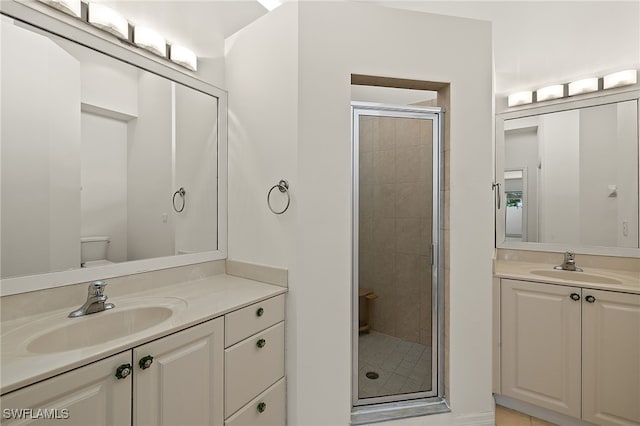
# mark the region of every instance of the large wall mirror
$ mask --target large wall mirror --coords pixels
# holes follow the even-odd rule
[[[221,154],[221,115],[225,113],[224,93],[202,83],[197,89],[172,78],[171,70],[159,75],[1,14],[1,274],[3,294],[20,291],[20,285],[41,274],[55,282],[100,278],[224,257],[225,233],[220,231],[221,219],[220,163],[227,163]],[[75,275],[60,275],[64,271],[76,271]],[[133,263],[133,269],[117,266]]]
[[[584,253],[622,255],[639,255],[639,193],[638,176],[639,154],[638,123],[638,91],[574,102],[560,103],[554,106],[500,114],[496,121],[496,176],[502,185],[500,205],[497,212],[498,247],[549,250],[573,250]]]

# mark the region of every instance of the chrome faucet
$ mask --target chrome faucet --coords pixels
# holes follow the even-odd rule
[[[104,288],[106,287],[107,283],[103,281],[94,281],[89,284],[87,300],[80,308],[70,313],[68,317],[72,318],[79,317],[114,308],[116,306],[111,303],[106,303],[107,297],[104,293]]]
[[[584,270],[576,267],[575,262],[575,253],[568,251],[564,253],[564,262],[560,265],[554,267],[554,269],[559,270],[572,271],[581,272]]]

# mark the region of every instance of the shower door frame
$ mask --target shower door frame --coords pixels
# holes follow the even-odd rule
[[[443,153],[443,139],[444,109],[436,107],[400,106],[365,102],[351,102],[352,117],[352,212],[352,405],[355,415],[375,403],[380,409],[384,406],[396,411],[405,407],[413,411],[408,415],[417,415],[445,411],[438,403],[445,403],[444,395],[444,291],[443,216],[444,210],[441,184],[444,180]],[[431,248],[432,290],[431,390],[427,391],[366,398],[359,398],[358,392],[359,380],[359,349],[358,345],[359,331],[359,182],[359,125],[361,116],[370,116],[432,120],[433,125],[432,198],[432,244]],[[432,409],[416,410],[416,402],[431,404]],[[406,415],[396,413],[392,418],[406,417]],[[381,413],[380,418],[390,417]]]

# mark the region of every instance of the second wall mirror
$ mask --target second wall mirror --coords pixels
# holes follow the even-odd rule
[[[501,202],[497,212],[496,222],[498,247],[505,248],[573,250],[601,254],[631,254],[639,252],[638,129],[638,91],[574,102],[568,102],[544,108],[535,108],[498,115],[496,121],[496,178],[501,184]]]

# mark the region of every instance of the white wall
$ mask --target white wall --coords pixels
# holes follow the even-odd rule
[[[540,118],[541,123],[538,134],[542,141],[541,148],[542,167],[541,172],[541,184],[539,206],[539,229],[541,241],[551,243],[579,244],[580,240],[579,229],[580,207],[579,196],[580,190],[579,173],[580,153],[579,138],[579,111],[573,110],[551,114],[547,114]]]
[[[504,141],[505,145],[505,169],[522,168],[526,168],[526,178],[527,188],[525,188],[526,200],[526,206],[525,204],[527,225],[525,241],[534,242],[538,241],[538,178],[539,144],[537,132],[538,130],[537,126],[530,126],[520,129],[515,128],[505,132],[505,137]],[[527,118],[529,123],[531,118]],[[509,184],[505,180],[505,185]]]
[[[636,1],[585,0],[563,1],[458,1],[442,0],[416,1],[394,0],[372,0],[392,7],[407,8],[425,12],[492,21],[493,28],[495,60],[496,94],[508,94],[524,90],[529,90],[592,76],[594,72],[608,73],[618,70],[640,67],[640,3]]]
[[[298,185],[297,143],[298,139],[298,69],[297,4],[288,4],[273,11],[226,40],[226,72],[229,95],[228,102],[229,177],[228,202],[229,257],[267,264],[289,267],[293,276],[293,265],[296,254],[295,239]],[[283,178],[290,182],[291,205],[287,213],[276,217],[269,211],[265,200],[268,189]],[[274,194],[273,202],[278,202],[280,194]]]
[[[1,25],[2,73],[2,127],[1,131],[2,163],[2,277],[25,275],[80,267],[80,158],[79,154],[80,136],[80,67],[78,61],[46,38],[14,25],[11,20],[3,16]]]
[[[637,100],[620,103],[580,109],[580,155],[580,236],[582,245],[638,247],[637,224],[638,188],[637,184],[638,156],[637,119]],[[609,185],[617,187],[617,196],[610,197]],[[623,232],[623,222],[627,222],[629,227],[626,237]]]
[[[579,206],[580,215],[577,223],[580,243],[584,245],[612,247],[617,245],[618,213],[619,200],[630,194],[619,194],[619,197],[609,197],[608,185],[615,185],[619,183],[617,169],[629,161],[637,166],[637,155],[630,158],[622,158],[618,156],[617,125],[617,108],[615,104],[581,109],[579,113],[579,150],[575,153],[579,159]],[[630,179],[631,175],[623,180]]]
[[[541,125],[539,135],[543,152],[540,209],[541,242],[611,247],[638,247],[638,188],[637,104],[635,100],[619,104],[611,104],[544,115],[540,117]],[[617,196],[610,197],[609,185],[617,187]],[[626,237],[622,229],[625,221],[628,228]]]
[[[638,225],[639,203],[638,172],[639,164],[632,159],[639,159],[638,132],[638,101],[621,103],[617,105],[617,152],[618,158],[627,159],[627,161],[622,161],[616,169],[618,189],[617,233],[617,247],[638,247],[639,239]],[[628,231],[626,236],[623,231],[623,223],[627,224]]]
[[[397,424],[453,424],[458,419],[481,416],[488,424],[492,422],[491,367],[491,259],[493,248],[491,186],[492,140],[491,32],[489,23],[381,8],[369,5],[337,2],[304,2],[297,4],[285,4],[227,40],[227,84],[230,95],[229,162],[229,257],[289,267],[288,324],[287,329],[288,423],[298,425],[343,425],[349,422],[351,403],[351,191],[350,78],[351,73],[451,82],[451,163],[450,266],[451,270],[450,387],[451,414],[404,421]],[[290,178],[293,201],[290,211],[279,217],[272,215],[264,206],[266,191],[282,177]],[[469,72],[468,63],[474,63],[473,72]]]
[[[129,260],[173,255],[174,251],[174,236],[171,201],[173,192],[171,179],[172,161],[171,141],[172,135],[171,83],[166,79],[140,70],[138,84],[138,117],[130,121],[128,127],[128,149],[127,228],[128,242],[127,251]]]
[[[82,111],[81,181],[82,185],[81,198],[81,237],[108,236],[110,240],[107,253],[107,260],[118,262],[127,261],[127,123],[122,121]]]
[[[81,103],[94,106],[102,109],[132,116],[137,116],[137,83],[138,69],[131,65],[64,39],[56,39],[55,42],[79,60],[81,68]]]
[[[173,82],[175,101],[175,169],[172,187],[174,191],[183,186],[186,192],[184,210],[179,213],[172,210],[175,224],[175,253],[186,252],[211,251],[217,249],[217,196],[217,130],[217,119],[218,111],[216,98]],[[177,195],[176,204],[179,209],[183,203]]]

